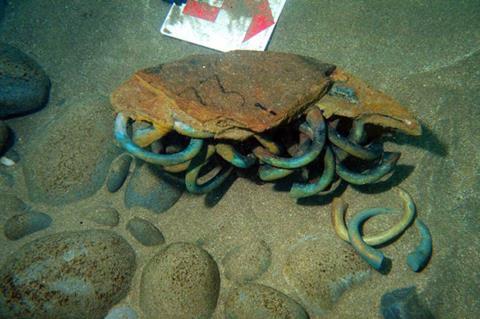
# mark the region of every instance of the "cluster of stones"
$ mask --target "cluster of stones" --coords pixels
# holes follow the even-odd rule
[[[0,283],[3,288],[0,294],[0,316],[7,319],[23,317],[36,318],[65,317],[68,313],[69,318],[138,318],[137,310],[133,306],[121,304],[115,307],[130,291],[133,277],[137,267],[136,253],[127,241],[112,230],[91,229],[82,231],[68,231],[40,237],[26,243],[7,259],[0,272]],[[153,224],[145,219],[133,218],[125,224],[128,231],[141,244],[160,248],[146,264],[141,275],[139,309],[148,318],[210,318],[217,309],[221,280],[220,267],[208,252],[195,244],[179,242],[166,245],[161,231]],[[221,261],[226,279],[232,284],[223,305],[226,318],[309,318],[307,311],[298,301],[276,289],[256,282],[270,267],[272,251],[263,240],[254,240],[229,250]],[[336,276],[336,285],[342,285],[345,291],[345,278],[353,278],[362,271],[349,259],[357,257],[346,252],[345,262],[332,266],[329,259],[321,266],[306,259],[319,257],[315,242],[306,242],[293,252],[284,267],[285,276],[299,294],[295,296],[303,303],[312,303],[324,311],[328,310],[341,293],[332,283],[331,276]],[[119,213],[113,208],[102,207],[81,212],[82,217],[104,226],[118,226]],[[1,198],[9,204],[9,210],[28,210],[28,206],[14,196]],[[304,275],[291,265],[298,262],[316,265]],[[316,276],[320,294],[310,295],[308,280]],[[24,237],[8,235],[9,240],[17,240]],[[319,301],[326,298],[326,302]]]
[[[228,250],[218,264],[215,258],[204,249],[194,244],[182,242],[166,244],[162,231],[153,223],[144,218],[134,217],[125,223],[125,228],[136,242],[146,247],[156,247],[156,251],[143,268],[140,278],[138,308],[130,304],[121,304],[131,289],[133,277],[137,269],[137,257],[131,244],[111,229],[120,225],[121,215],[115,208],[107,206],[86,208],[78,212],[79,219],[109,228],[62,232],[43,236],[27,242],[6,260],[0,271],[0,285],[5,288],[0,292],[0,318],[11,318],[27,317],[32,318],[62,317],[69,313],[69,318],[83,318],[134,319],[139,318],[139,311],[147,318],[209,318],[217,311],[223,311],[226,318],[307,318],[311,315],[323,316],[331,310],[346,290],[367,280],[370,276],[369,268],[348,245],[340,241],[332,241],[336,255],[329,254],[318,248],[324,241],[317,238],[302,239],[293,245],[282,266],[282,272],[289,289],[287,294],[276,288],[258,283],[262,276],[271,269],[272,250],[265,240],[250,240]],[[5,207],[1,214],[9,217],[4,224],[4,236],[11,241],[21,240],[36,232],[44,231],[54,222],[48,214],[37,212],[15,196],[3,194],[0,198]],[[400,307],[405,312],[423,309],[413,290],[387,293],[382,301],[382,314],[389,319],[388,313]],[[222,303],[223,309],[218,309],[222,276],[226,282],[227,291]],[[109,180],[120,178],[109,173],[105,187],[109,189]],[[121,157],[114,162],[118,164],[125,160]]]

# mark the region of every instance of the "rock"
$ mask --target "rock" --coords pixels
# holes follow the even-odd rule
[[[132,236],[142,244],[146,246],[153,246],[163,244],[165,241],[164,237],[160,230],[157,227],[147,220],[135,217],[128,221],[126,228]]]
[[[101,207],[88,208],[81,211],[80,215],[84,216],[85,218],[98,224],[103,226],[107,226],[114,227],[118,225],[120,217],[118,211],[112,207],[103,206]]]
[[[114,121],[113,115],[107,104],[97,101],[84,105],[75,105],[68,108],[65,113],[45,128],[42,133],[30,139],[26,147],[25,155],[23,159],[29,165],[23,165],[25,176],[30,197],[33,201],[47,203],[51,205],[62,205],[89,197],[102,187],[112,162],[122,151],[113,144],[112,129]]]
[[[11,240],[17,240],[35,232],[45,229],[49,227],[52,221],[51,217],[45,213],[29,211],[19,214],[13,216],[8,219],[4,226],[4,233],[7,238]]]
[[[217,265],[211,256],[203,249],[188,243],[175,243],[169,245],[151,259],[145,267],[141,278],[140,303],[142,309],[148,318],[174,318],[178,319],[197,318],[210,318],[216,307],[220,286],[220,277]]]
[[[138,319],[138,316],[134,309],[131,308],[127,306],[122,306],[124,307],[117,307],[112,309],[105,318],[106,319]]]
[[[4,121],[1,121],[0,119],[0,156],[2,155],[4,150],[5,150],[8,140],[9,134],[8,128]]]
[[[0,118],[22,115],[38,110],[46,105],[48,99],[50,88],[50,81],[45,73],[39,65],[30,57],[21,51],[11,46],[0,42]]]
[[[408,288],[397,289],[391,292],[384,294],[381,299],[380,313],[384,319],[433,319],[433,315],[426,309],[421,304],[418,298],[415,287],[406,287]]]
[[[267,244],[261,240],[254,240],[233,248],[227,253],[222,262],[225,268],[225,275],[229,280],[233,280],[241,283],[254,280],[256,279],[268,269],[271,263],[271,251]]]
[[[325,242],[315,239],[309,239],[303,241],[295,247],[288,257],[283,269],[283,273],[288,284],[293,288],[304,306],[310,311],[320,316],[333,307],[343,293],[352,286],[366,280],[370,274],[370,270],[368,266],[349,245],[338,240],[331,241],[328,249],[321,246]]]
[[[141,207],[151,210],[156,213],[164,212],[174,205],[183,193],[183,188],[179,185],[166,179],[165,174],[157,167],[146,163],[142,163],[137,166],[127,186],[125,194],[125,204],[128,208]]]
[[[127,153],[122,154],[113,161],[107,178],[106,184],[108,191],[113,193],[117,191],[121,188],[125,181],[128,175],[133,156]]]
[[[26,244],[12,254],[7,260],[0,271],[0,317],[5,319],[22,318],[72,318],[89,318],[96,319],[104,318],[110,308],[126,296],[135,270],[135,254],[132,248],[123,238],[111,231],[99,230],[84,231],[59,233],[41,238]]]
[[[288,296],[272,288],[257,284],[246,284],[233,289],[229,294],[225,303],[225,319],[274,319],[278,318],[301,319],[308,319],[309,317],[305,310],[296,302]]]

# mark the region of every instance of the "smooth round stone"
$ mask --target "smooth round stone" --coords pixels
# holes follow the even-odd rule
[[[119,223],[120,217],[118,212],[114,207],[100,206],[102,207],[97,207],[84,209],[81,213],[85,218],[98,224],[104,226],[116,227]]]
[[[269,267],[271,263],[271,251],[267,244],[262,240],[254,240],[233,248],[227,253],[222,262],[225,268],[225,274],[228,279],[241,283],[254,280],[261,276]]]
[[[125,204],[127,208],[140,207],[148,209],[156,213],[161,213],[167,210],[174,205],[183,193],[183,188],[173,182],[170,182],[162,171],[157,167],[146,163],[138,164],[129,182],[125,194]]]
[[[11,46],[0,42],[0,118],[22,115],[35,111],[45,106],[48,99],[50,87],[50,81],[45,73],[39,65],[30,57],[21,51]]]
[[[90,197],[104,185],[112,162],[122,151],[114,145],[114,140],[112,136],[113,115],[105,101],[96,99],[79,105],[75,104],[65,107],[65,112],[60,115],[49,125],[37,135],[32,137],[26,145],[23,160],[27,165],[22,165],[23,168],[30,199],[36,202],[45,203],[49,205],[63,205]]]
[[[279,318],[300,319],[308,319],[309,317],[305,310],[296,302],[288,296],[272,288],[258,284],[246,284],[233,289],[229,294],[225,303],[225,319],[275,319]]]
[[[133,156],[127,153],[124,153],[119,156],[112,162],[109,173],[107,177],[106,185],[109,192],[113,193],[117,191],[121,188],[125,181],[128,175]]]
[[[126,296],[136,267],[135,260],[135,254],[131,246],[121,237],[114,232],[103,230],[89,230],[85,231],[59,233],[41,238],[26,244],[12,254],[4,264],[0,271],[0,318],[10,319],[23,318],[69,318],[73,319],[84,318],[100,319],[105,317],[110,308]]]
[[[12,216],[6,222],[4,226],[4,233],[7,238],[11,240],[17,240],[35,232],[48,228],[52,222],[52,220],[50,216],[44,213],[30,211],[26,212]]]
[[[128,221],[126,228],[132,236],[142,244],[146,246],[153,246],[163,244],[165,241],[164,237],[160,230],[157,227],[147,220],[135,217]]]
[[[293,251],[289,254],[283,268],[283,273],[288,284],[292,287],[304,306],[317,315],[323,315],[333,307],[343,293],[354,285],[365,281],[370,276],[370,268],[349,245],[339,240],[334,240],[330,242],[328,247],[324,247],[324,241],[316,239],[307,239],[295,246]]]
[[[0,155],[2,155],[7,143],[9,134],[7,124],[6,126],[5,122],[0,120]]]
[[[210,318],[216,307],[220,286],[220,277],[217,265],[211,256],[201,248],[189,243],[175,243],[169,245],[151,259],[145,267],[141,278],[140,297],[140,305],[148,318],[170,318],[183,319]]]

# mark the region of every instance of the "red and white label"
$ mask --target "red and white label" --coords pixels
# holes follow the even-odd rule
[[[173,5],[161,29],[163,34],[208,47],[222,51],[227,51],[239,49],[264,50],[272,33],[277,20],[284,6],[286,0],[188,0],[186,4],[181,7]]]

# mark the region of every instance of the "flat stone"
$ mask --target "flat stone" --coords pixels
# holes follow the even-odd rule
[[[211,256],[201,248],[189,243],[175,243],[169,245],[151,259],[145,267],[141,278],[140,297],[140,305],[148,318],[174,318],[179,319],[210,318],[216,307],[220,286],[220,277],[217,265]]]
[[[301,319],[308,319],[309,317],[304,308],[288,296],[273,288],[257,284],[246,284],[233,289],[229,294],[225,303],[225,319],[274,319],[278,318]]]
[[[120,154],[121,150],[114,145],[114,140],[112,136],[113,115],[108,106],[100,101],[92,101],[84,105],[71,105],[62,116],[60,116],[44,129],[42,133],[30,139],[26,148],[24,159],[28,165],[23,165],[25,176],[30,197],[33,201],[47,203],[51,205],[61,205],[89,197],[102,187],[113,159]]]
[[[4,226],[4,233],[7,238],[11,240],[17,240],[35,232],[48,228],[52,222],[52,220],[50,216],[44,213],[31,211],[30,211],[14,215],[7,220]]]
[[[126,228],[132,236],[142,244],[146,246],[153,246],[163,244],[165,241],[164,237],[160,230],[154,225],[150,222],[141,218],[135,217],[128,221]]]
[[[262,240],[252,240],[252,241],[244,243],[231,249],[225,256],[222,262],[225,268],[225,276],[229,279],[241,283],[254,280],[261,276],[269,267],[271,263],[271,251],[268,245]]]
[[[408,288],[397,289],[383,295],[381,299],[380,313],[384,319],[434,319],[433,315],[420,303],[415,287],[406,287]]]
[[[7,259],[0,271],[0,317],[5,319],[28,318],[89,318],[96,319],[104,318],[111,307],[125,297],[129,289],[130,283],[136,267],[135,262],[135,253],[131,247],[123,238],[111,231],[99,230],[84,231],[59,233],[41,238],[28,243],[17,250]]]
[[[120,218],[118,211],[115,208],[106,206],[87,208],[81,211],[79,215],[83,215],[87,219],[96,223],[103,226],[107,226],[114,227],[118,225]]]
[[[165,178],[166,174],[157,167],[146,163],[142,163],[137,166],[132,176],[129,181],[125,194],[125,204],[127,208],[142,207],[151,210],[156,213],[161,213],[167,210],[174,205],[183,193],[183,187],[173,182],[171,182]]]
[[[109,192],[116,192],[121,188],[125,181],[128,175],[133,156],[127,153],[124,153],[117,157],[112,163],[109,173],[107,177],[106,185]]]
[[[50,87],[50,81],[41,67],[30,57],[21,51],[11,46],[0,42],[0,118],[22,115],[35,111],[45,106],[48,99]]]
[[[288,284],[293,288],[305,307],[317,315],[324,315],[327,311],[331,309],[345,291],[353,286],[366,280],[370,274],[370,270],[367,265],[349,245],[338,240],[331,241],[327,250],[322,248],[323,241],[315,239],[309,239],[303,241],[296,245],[288,257],[283,269],[283,273]]]

